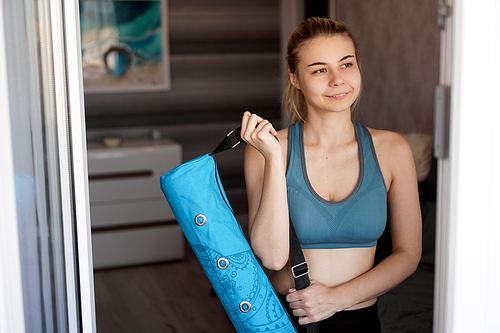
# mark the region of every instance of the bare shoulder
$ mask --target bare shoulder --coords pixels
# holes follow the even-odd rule
[[[385,130],[380,130],[368,128],[373,140],[373,143],[378,161],[385,180],[389,188],[395,178],[412,176],[415,172],[415,167],[412,150],[409,144],[404,137],[397,133]]]
[[[388,158],[400,157],[407,157],[412,156],[411,148],[409,144],[403,136],[395,132],[385,130],[381,130],[369,128],[368,129],[372,137],[374,146],[377,153],[384,160]]]

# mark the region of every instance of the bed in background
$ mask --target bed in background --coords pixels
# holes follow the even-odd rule
[[[403,135],[412,147],[418,176],[420,201],[422,213],[423,237],[422,258],[415,273],[398,286],[379,298],[379,313],[383,333],[432,333],[433,323],[434,277],[435,234],[436,196],[436,162],[432,156],[432,136],[427,134],[412,133]],[[376,261],[380,261],[391,253],[390,229],[387,227],[378,244]]]

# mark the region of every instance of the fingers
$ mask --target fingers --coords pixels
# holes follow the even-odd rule
[[[298,317],[299,324],[303,325],[319,321],[325,318],[320,308],[316,307],[309,307],[307,302],[302,301],[298,301],[290,303],[290,307],[292,308],[292,312],[294,316]]]
[[[325,318],[323,313],[322,306],[317,300],[314,291],[311,295],[311,290],[307,290],[308,288],[298,291],[293,288],[288,290],[288,294],[286,298],[290,305],[290,307],[294,316],[298,317],[299,322],[301,325],[316,322]]]
[[[317,313],[319,309],[312,307],[312,308],[307,306],[306,302],[302,301],[298,301],[290,303],[290,307],[291,307],[293,315],[297,317],[300,324],[303,325],[314,322],[318,321],[317,317]]]
[[[246,111],[243,116],[242,121],[242,137],[244,136],[249,137],[255,132],[259,125],[263,124],[268,123],[268,121],[255,114],[251,114],[250,112]]]
[[[305,309],[305,303],[300,293],[298,292],[294,289],[289,289],[289,293],[286,297],[287,302],[291,305],[290,306],[294,311],[294,315],[298,316],[302,316],[306,314]]]
[[[251,114],[250,112],[246,111],[243,116],[242,121],[242,128],[241,133],[243,138],[244,134],[246,137],[248,133],[252,133],[255,129],[259,123],[263,121],[263,118],[255,114]]]
[[[264,142],[269,139],[270,135],[275,137],[277,140],[277,132],[269,121],[247,111],[243,115],[242,119],[241,130],[241,136],[244,141],[251,144],[255,145],[259,142]]]
[[[296,289],[293,288],[288,290],[288,295],[286,297],[287,302],[292,303],[290,302],[294,302],[300,300],[299,294]]]

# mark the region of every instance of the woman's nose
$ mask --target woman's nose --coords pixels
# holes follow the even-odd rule
[[[330,72],[330,76],[329,85],[333,87],[336,86],[342,85],[344,82],[343,78],[342,77],[339,72],[335,71],[336,72]]]

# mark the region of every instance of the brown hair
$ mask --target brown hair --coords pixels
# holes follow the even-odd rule
[[[348,27],[342,23],[334,21],[330,19],[314,17],[306,20],[300,24],[298,28],[294,31],[289,39],[287,47],[286,60],[288,70],[293,74],[297,74],[297,68],[299,61],[299,52],[306,43],[317,37],[329,37],[337,35],[343,35],[351,40],[354,46],[356,60],[360,69],[360,59],[358,49],[358,45],[354,37]],[[286,105],[286,111],[292,123],[304,120],[307,114],[307,106],[302,91],[292,85],[288,78],[286,85],[285,93]],[[351,107],[351,112],[354,112],[358,104],[360,97],[360,93]]]

